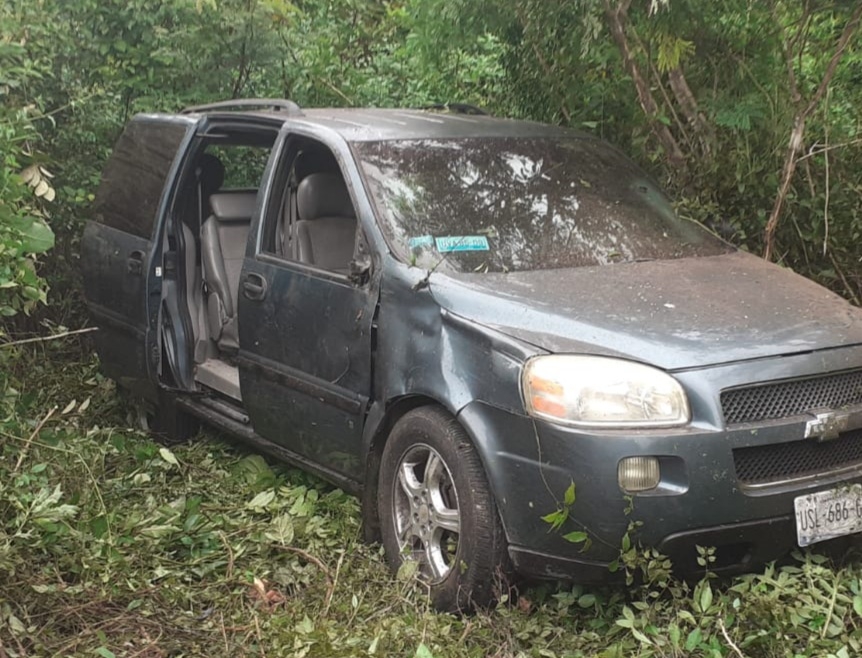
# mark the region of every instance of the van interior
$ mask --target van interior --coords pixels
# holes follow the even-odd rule
[[[163,250],[177,254],[177,286],[178,306],[188,310],[185,344],[177,344],[176,337],[164,335],[171,324],[184,319],[168,318],[164,303],[162,311],[162,362],[160,376],[165,384],[210,393],[214,392],[241,407],[240,379],[234,360],[239,348],[239,302],[241,273],[252,220],[259,202],[258,192],[278,131],[234,125],[211,128],[187,159],[172,204],[174,220],[165,232]],[[354,207],[336,159],[327,146],[308,138],[292,138],[285,151],[288,157],[277,167],[271,199],[265,212],[261,252],[278,259],[300,263],[315,269],[347,275],[353,258],[357,232]]]

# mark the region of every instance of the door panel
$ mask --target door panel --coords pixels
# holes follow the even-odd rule
[[[145,286],[146,259],[150,249],[150,240],[91,221],[86,225],[81,245],[81,256],[84,288],[89,310],[93,321],[100,329],[95,334],[95,344],[105,374],[138,396],[151,397],[156,391],[148,378],[145,345],[146,319]]]
[[[195,128],[196,119],[169,115],[138,115],[127,125],[104,168],[93,212],[93,220],[86,225],[81,244],[81,262],[85,297],[94,323],[99,326],[95,341],[104,372],[118,383],[138,395],[154,399],[157,391],[151,369],[158,356],[147,343],[153,328],[155,315],[150,308],[153,295],[158,295],[161,282],[161,268],[152,267],[158,249],[154,249],[153,234],[158,235],[178,161]]]
[[[370,286],[358,287],[343,277],[311,270],[299,265],[263,255],[245,260],[239,293],[240,377],[244,405],[258,433],[317,463],[323,464],[350,478],[359,479],[363,472],[360,456],[362,425],[371,387],[371,324],[376,301]]]

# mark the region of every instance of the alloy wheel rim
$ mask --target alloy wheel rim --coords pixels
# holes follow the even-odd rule
[[[460,515],[457,491],[449,467],[437,451],[424,444],[415,444],[403,455],[399,463],[393,487],[393,511],[395,532],[401,555],[406,559],[416,560],[419,564],[420,572],[433,583],[444,580],[454,567],[460,536]]]

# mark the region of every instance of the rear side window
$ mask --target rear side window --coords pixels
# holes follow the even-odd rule
[[[219,159],[224,166],[225,172],[224,180],[222,184],[222,189],[257,189],[260,184],[271,150],[271,144],[264,146],[248,146],[244,145],[218,146],[208,148],[207,152]]]
[[[146,119],[131,121],[118,141],[103,171],[101,183],[96,198],[94,213],[95,221],[149,240],[151,236],[161,197],[174,158],[191,124],[187,121]]]

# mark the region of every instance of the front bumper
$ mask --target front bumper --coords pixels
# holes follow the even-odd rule
[[[697,547],[716,547],[717,561],[709,566],[712,572],[722,574],[733,574],[782,557],[795,543],[796,538],[794,521],[792,515],[683,531],[669,535],[657,545],[659,551],[670,558],[677,571],[684,574],[704,571],[703,567],[697,564]],[[576,556],[544,553],[521,546],[510,546],[510,559],[519,573],[550,579],[572,579],[584,584],[610,583],[622,580],[623,574],[622,570],[610,571],[609,563],[602,560],[592,560],[581,554]]]
[[[681,572],[698,572],[696,546],[716,547],[716,561],[711,567],[715,572],[736,573],[782,556],[796,545],[794,497],[843,483],[862,482],[862,469],[844,470],[814,478],[767,486],[749,487],[739,484],[733,457],[733,449],[803,440],[805,420],[799,419],[751,428],[722,429],[716,424],[705,423],[680,430],[613,432],[587,432],[540,421],[475,401],[464,408],[458,416],[479,447],[509,541],[512,560],[521,573],[548,578],[569,578],[586,583],[613,580],[607,566],[619,557],[623,535],[629,530],[633,540],[663,551]],[[662,463],[662,482],[655,491],[626,496],[617,483],[617,462],[631,456],[658,456]],[[577,497],[564,527],[554,532],[542,517],[560,508],[565,490],[574,482]],[[573,530],[586,530],[592,542],[588,549],[565,540],[562,535]]]

